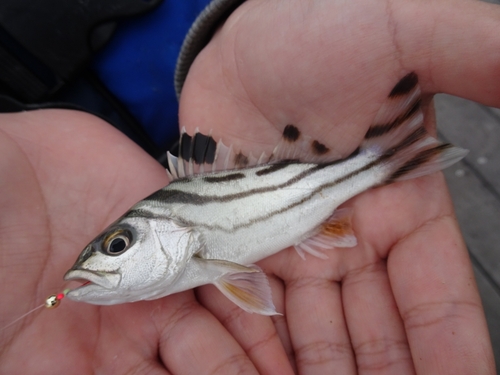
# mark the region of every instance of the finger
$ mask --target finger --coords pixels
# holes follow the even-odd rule
[[[2,302],[0,306],[0,343],[9,342],[8,337],[15,332],[12,326],[9,330],[2,329],[15,319],[33,308],[33,299],[37,298],[34,292],[37,288],[42,268],[46,261],[47,255],[45,251],[50,245],[50,240],[47,235],[45,217],[43,213],[29,211],[33,207],[38,207],[43,202],[43,198],[39,191],[32,188],[37,185],[37,181],[32,171],[32,167],[24,153],[11,139],[9,135],[3,129],[3,120],[6,116],[0,116],[0,150],[2,150],[2,159],[0,163],[0,175],[9,177],[0,179],[0,205],[4,214],[0,216],[0,280],[0,284],[5,292],[2,295]],[[31,245],[34,237],[40,245],[36,248]],[[30,236],[26,236],[26,228],[30,228]],[[19,298],[19,291],[25,297]],[[19,323],[14,326],[19,327]]]
[[[273,299],[277,311],[284,315],[276,315],[271,317],[279,337],[289,361],[295,373],[297,373],[295,359],[295,355],[292,344],[288,327],[287,318],[285,314],[286,307],[285,302],[285,287],[283,281],[274,275],[270,275],[269,278],[270,283],[273,294]],[[272,262],[272,258],[267,260]]]
[[[359,374],[395,374],[399,375],[415,373],[409,348],[403,324],[393,297],[391,287],[389,282],[385,262],[378,261],[354,269],[348,272],[342,282],[342,297],[346,319],[356,359]]]
[[[99,311],[98,317],[94,315],[94,320],[103,325],[98,328],[94,334],[88,335],[89,330],[82,327],[65,330],[59,341],[68,344],[78,331],[86,345],[80,344],[79,348],[72,347],[73,356],[76,351],[80,350],[80,358],[86,354],[87,358],[79,369],[78,373],[128,374],[135,375],[143,374],[160,375],[167,375],[171,374],[159,360],[158,355],[158,334],[151,322],[150,315],[155,311],[153,302],[140,302],[142,303],[99,307],[91,306],[85,306],[86,314],[88,319],[89,312]],[[66,373],[74,373],[75,360],[71,364],[73,367]],[[59,350],[59,356],[64,351]]]
[[[417,374],[494,374],[494,362],[484,315],[469,259],[456,222],[452,217],[445,216],[429,222],[394,246],[388,260],[388,270],[396,301],[403,319],[411,351]]]
[[[236,340],[252,361],[258,370],[260,374],[293,374],[293,370],[289,359],[273,321],[270,317],[254,314],[249,314],[230,301],[212,286],[198,287],[197,298],[208,310],[212,312],[215,316]],[[276,303],[277,311],[282,311],[283,302]],[[276,300],[276,288],[273,288],[273,300]]]
[[[393,2],[392,17],[395,23],[395,43],[400,47],[402,63],[407,69],[416,70],[421,75],[422,81],[430,84],[429,89],[435,92],[445,92],[481,102],[487,105],[500,106],[500,60],[499,56],[500,46],[500,35],[497,31],[500,26],[500,6],[480,1],[456,0],[458,1],[438,1],[429,3],[423,8],[419,2]]]
[[[339,284],[326,279],[311,277],[302,277],[286,281],[286,314],[290,329],[290,334],[295,352],[296,364],[300,374],[356,374],[355,362],[343,314],[340,288]]]
[[[212,314],[198,304],[190,291],[173,295],[163,299],[161,311],[155,314],[157,320],[156,324],[160,332],[160,356],[168,370],[177,375],[190,374],[258,374],[258,372],[248,357],[235,340]]]

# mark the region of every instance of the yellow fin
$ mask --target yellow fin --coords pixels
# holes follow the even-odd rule
[[[267,277],[261,269],[253,265],[248,267],[226,261],[206,260],[208,262],[218,262],[217,267],[222,267],[226,268],[228,272],[214,281],[214,285],[230,300],[244,310],[250,313],[257,313],[263,315],[280,315],[276,311],[272,299],[271,291]]]
[[[326,221],[320,225],[314,235],[294,246],[299,255],[303,259],[305,259],[305,252],[322,259],[328,259],[327,253],[326,255],[324,250],[329,250],[336,247],[353,247],[357,245],[357,241],[352,228],[352,218],[353,210],[349,208],[337,209],[332,216]]]

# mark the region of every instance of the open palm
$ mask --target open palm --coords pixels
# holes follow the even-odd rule
[[[40,310],[0,333],[0,372],[11,374],[125,373],[220,374],[252,373],[291,374],[294,369],[303,374],[354,373],[433,374],[494,373],[494,366],[484,318],[467,254],[460,235],[442,175],[434,175],[369,191],[346,203],[354,209],[354,226],[359,242],[356,248],[331,250],[328,261],[309,257],[304,262],[290,249],[260,262],[270,275],[276,307],[285,315],[271,318],[244,313],[210,286],[149,302],[99,307],[68,301],[54,311]],[[303,131],[345,155],[357,147],[386,95],[399,78],[413,69],[419,74],[425,92],[446,91],[500,106],[500,90],[488,78],[495,66],[486,56],[478,67],[460,56],[479,54],[479,45],[463,43],[453,48],[453,25],[468,22],[471,38],[489,34],[488,23],[499,25],[500,15],[487,5],[462,3],[449,9],[447,23],[436,17],[444,12],[437,5],[422,10],[410,1],[396,8],[383,1],[358,3],[286,1],[278,2],[251,0],[242,5],[227,21],[193,64],[182,94],[180,118],[191,134],[196,126],[247,152],[271,151],[286,124],[294,123]],[[62,290],[62,276],[87,242],[134,203],[167,183],[163,169],[123,136],[98,119],[81,113],[53,110],[0,116],[0,208],[0,287],[3,293],[0,308],[0,328],[42,302],[47,294]],[[473,86],[461,84],[457,76],[476,82]]]
[[[0,307],[0,321],[2,327],[45,300],[47,294],[60,292],[63,288],[62,277],[82,248],[99,232],[141,198],[164,186],[168,182],[164,169],[124,136],[102,121],[92,116],[74,111],[43,110],[0,116],[1,183],[0,256],[0,281],[3,297]],[[0,332],[0,374],[91,374],[96,373],[121,374],[211,373],[232,373],[239,368],[255,369],[243,350],[213,315],[197,303],[191,291],[155,301],[102,307],[63,300],[63,306],[53,311],[39,310],[20,322]],[[269,355],[276,359],[269,368],[287,374],[290,366],[277,336],[271,343]],[[263,317],[264,325],[273,325]]]
[[[500,21],[498,9],[489,5],[461,2],[451,5],[427,4],[424,10],[419,2],[373,2],[289,1],[285,2],[251,1],[240,7],[216,34],[195,61],[188,75],[181,97],[181,122],[191,133],[196,126],[247,152],[272,151],[286,124],[294,124],[303,132],[347,157],[358,146],[381,105],[396,82],[412,70],[419,74],[424,92],[445,91],[500,105],[500,92],[488,82],[484,72],[464,58],[477,52],[467,40],[455,43],[450,31],[460,25],[476,36]],[[395,374],[490,373],[494,368],[481,306],[466,249],[461,238],[443,176],[434,175],[372,190],[351,200],[347,205],[354,208],[354,226],[359,242],[356,248],[331,250],[327,261],[310,257],[304,262],[290,248],[260,263],[265,270],[275,276],[276,294],[285,315],[288,330],[276,325],[290,357],[294,358],[300,373],[339,374],[372,373]],[[231,325],[252,327],[250,318],[233,309],[239,324],[226,312],[232,308],[214,293],[208,297],[198,292],[200,299]],[[433,133],[434,124],[432,105],[427,107],[427,128]],[[481,28],[473,17],[466,18],[465,13],[481,15]],[[485,56],[484,67],[500,67]],[[469,76],[479,81],[473,89],[469,79],[457,80]]]

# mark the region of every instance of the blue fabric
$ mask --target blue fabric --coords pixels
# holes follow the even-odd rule
[[[93,69],[111,92],[122,102],[141,124],[158,146],[163,147],[178,138],[178,103],[175,94],[173,80],[176,60],[184,38],[193,22],[211,0],[164,0],[160,6],[148,14],[121,22],[111,41],[94,59]]]

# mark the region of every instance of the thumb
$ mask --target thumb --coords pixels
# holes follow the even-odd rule
[[[401,46],[401,60],[404,66],[419,72],[426,91],[443,92],[480,102],[486,105],[500,107],[500,32],[500,6],[480,1],[464,0],[454,0],[450,1],[428,2],[416,1],[394,9],[396,43]],[[424,24],[425,28],[407,27],[415,23]]]

